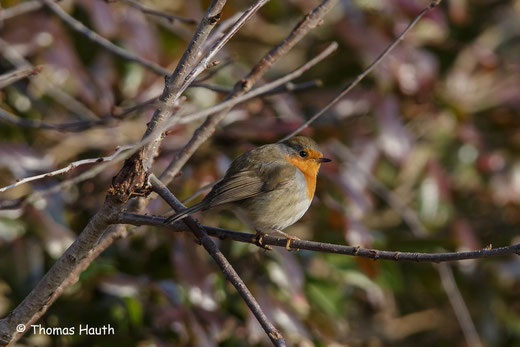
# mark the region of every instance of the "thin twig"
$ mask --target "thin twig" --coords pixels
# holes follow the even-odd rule
[[[304,129],[311,123],[327,111],[338,102],[357,85],[393,50],[406,35],[424,15],[440,4],[441,0],[435,0],[422,10],[419,13],[408,25],[394,41],[359,75],[350,83],[345,86],[341,92],[328,103],[319,111],[311,117],[295,130],[279,141],[282,142],[295,135]]]
[[[34,11],[41,8],[42,4],[37,0],[26,1],[18,4],[19,5],[14,6],[4,9],[0,9],[0,21],[7,20],[16,16],[29,12]]]
[[[1,89],[20,80],[37,74],[41,71],[42,67],[38,66],[33,68],[29,67],[20,68],[2,75],[0,75],[0,89]]]
[[[440,276],[441,282],[447,295],[451,305],[454,311],[468,346],[477,347],[481,347],[482,345],[481,340],[475,327],[470,314],[462,296],[457,286],[451,269],[449,265],[442,263],[437,268]]]
[[[223,36],[218,39],[208,51],[200,60],[198,63],[186,77],[180,90],[181,92],[187,88],[208,66],[213,58],[224,46],[239,30],[260,8],[266,4],[270,0],[256,0],[247,10],[246,9],[237,20],[226,32]]]
[[[319,80],[314,80],[298,83],[293,83],[289,82],[284,85],[268,90],[263,93],[259,94],[255,94],[254,96],[250,95],[250,97],[257,97],[266,96],[284,93],[289,92],[295,92],[313,88],[320,87],[324,84]],[[190,87],[199,87],[221,93],[228,93],[232,92],[232,88],[223,86],[212,85],[203,83],[197,83],[195,82],[190,85]],[[185,122],[184,118],[181,123]]]
[[[407,261],[436,263],[452,261],[457,261],[469,259],[478,259],[520,254],[520,243],[509,246],[497,248],[487,248],[473,251],[461,252],[428,253],[412,252],[391,251],[363,248],[356,246],[348,246],[304,240],[299,240],[293,239],[289,245],[290,248],[297,249],[339,254],[361,257],[376,260]],[[127,224],[139,226],[144,225],[166,227],[176,231],[187,231],[187,229],[178,223],[174,223],[170,225],[165,225],[166,218],[157,216],[142,215],[130,213],[122,213],[115,219],[117,223]],[[224,240],[231,240],[239,242],[254,244],[255,234],[224,229],[206,226],[203,226],[209,235]],[[273,246],[286,247],[288,239],[269,235],[266,235],[261,241],[267,245]]]
[[[192,217],[188,217],[182,220],[193,233],[220,268],[229,282],[234,286],[253,313],[266,333],[269,337],[272,343],[276,346],[285,346],[286,344],[283,337],[280,333],[269,320],[242,280],[231,265],[205,231]],[[157,177],[152,174],[150,178],[150,182],[153,190],[157,193],[176,211],[186,208],[168,189]]]
[[[269,51],[252,69],[246,76],[235,85],[234,92],[228,95],[227,100],[233,99],[242,95],[249,91],[256,81],[271,67],[311,30],[317,26],[325,15],[335,4],[337,0],[324,0],[314,9],[304,17],[281,43]],[[201,144],[205,142],[214,132],[216,127],[225,117],[231,108],[231,106],[207,118],[203,124],[197,129],[192,137],[182,150],[177,153],[177,154],[160,177],[164,182],[169,183],[178,173],[188,160],[195,152]]]
[[[63,132],[78,132],[101,126],[105,126],[109,127],[115,125],[115,120],[122,120],[132,113],[146,107],[151,107],[158,97],[154,97],[138,104],[126,108],[122,108],[118,106],[114,107],[111,113],[103,115],[99,119],[85,120],[61,123],[54,124],[38,120],[20,118],[0,108],[0,122],[11,124],[25,128],[29,128],[45,130],[53,130]]]
[[[290,89],[290,87],[283,87],[290,81],[298,77],[306,71],[324,59],[337,49],[337,43],[333,42],[323,51],[315,57],[303,65],[287,75],[263,86],[255,89],[246,94],[210,108],[182,118],[182,123],[201,118],[226,108],[251,99],[260,95],[270,94],[272,90],[280,87]],[[17,208],[24,204],[33,202],[38,200],[44,196],[69,187],[80,182],[94,177],[105,169],[109,165],[125,160],[149,142],[150,138],[146,138],[136,145],[127,147],[128,150],[123,153],[119,153],[109,162],[105,162],[86,171],[78,176],[45,190],[34,192],[20,200],[9,203],[4,202],[0,209],[8,209]],[[7,114],[9,120],[13,123],[20,125],[20,120],[0,109],[0,120],[4,119],[3,114]],[[54,129],[57,125],[49,125]],[[58,126],[64,129],[64,124]],[[12,122],[13,117],[18,121]],[[148,104],[152,99],[144,102]]]
[[[359,172],[367,181],[372,191],[385,201],[398,213],[414,235],[420,237],[424,237],[427,233],[426,229],[415,212],[402,201],[395,193],[388,189],[372,175],[372,173],[364,169],[359,163],[355,155],[351,152],[349,148],[338,141],[333,141],[332,143],[335,154],[348,163],[347,166]]]
[[[44,74],[40,74],[30,81],[36,88],[36,89],[49,95],[65,108],[71,111],[80,118],[85,119],[98,119],[98,116],[86,106],[65,92],[52,81],[45,78]],[[6,41],[0,38],[0,53],[10,63],[18,68],[36,68]]]
[[[232,89],[229,87],[216,85],[204,83],[202,82],[194,82],[188,87],[203,88],[220,93],[227,93],[231,92]]]
[[[73,132],[82,131],[93,127],[95,126],[104,125],[108,124],[107,119],[102,119],[86,120],[69,122],[57,124],[53,124],[37,120],[22,118],[17,117],[3,109],[0,108],[0,121],[6,123],[14,125],[25,128],[29,128],[47,130],[66,131]]]
[[[137,9],[146,14],[159,17],[164,18],[171,22],[177,21],[192,25],[197,24],[197,20],[180,16],[174,15],[169,14],[158,10],[148,8],[137,1],[131,0],[119,0]]]
[[[318,55],[314,58],[299,68],[287,75],[263,86],[255,89],[244,95],[234,99],[230,99],[226,104],[219,104],[211,108],[183,117],[180,123],[187,123],[194,120],[199,119],[231,105],[233,106],[259,96],[270,95],[280,92],[290,91],[307,88],[320,83],[305,82],[300,84],[291,84],[289,81],[298,77],[305,71],[309,69],[325,58],[337,49],[337,44],[334,42]],[[62,182],[50,188],[32,193],[22,198],[11,201],[3,201],[0,205],[0,210],[19,208],[28,203],[34,202],[49,194],[65,189],[83,181],[94,177],[105,169],[109,165],[125,160],[149,142],[149,139],[145,139],[133,146],[129,146],[127,151],[123,153],[119,153],[111,162],[105,162],[102,164],[94,167],[71,179]],[[70,123],[70,128],[67,128],[67,123],[58,125],[46,124],[51,130],[70,131],[78,131],[87,129],[95,125],[102,124],[105,117],[98,121],[85,121]],[[8,122],[21,126],[32,126],[43,129],[48,128],[36,126],[41,122],[29,120],[21,120],[0,109],[0,121],[4,120]],[[121,117],[135,110],[134,108],[140,108],[149,105],[157,99],[155,97],[140,104],[118,112],[117,110],[113,116],[117,118]],[[3,114],[9,115],[4,119]],[[26,125],[25,121],[30,121]]]
[[[184,205],[185,204],[191,201],[200,195],[204,192],[210,189],[222,180],[220,179],[213,182],[207,184],[203,186],[198,189],[192,194],[186,198],[181,201]]]
[[[306,82],[295,83],[289,82],[281,86],[277,87],[258,95],[259,97],[266,96],[274,95],[288,92],[292,93],[300,91],[314,88],[318,88],[323,86],[323,81],[319,80],[304,81]]]
[[[234,14],[234,15],[223,21],[211,32],[207,39],[204,43],[201,48],[201,55],[211,47],[213,47],[216,41],[221,38],[224,34],[243,14],[243,12],[238,12]]]
[[[232,59],[228,58],[223,61],[220,61],[217,66],[209,70],[206,70],[202,76],[199,75],[199,78],[193,83],[201,83],[211,78],[212,77],[224,68],[228,66],[233,63]]]
[[[40,0],[53,12],[65,22],[74,30],[82,34],[92,41],[98,44],[107,50],[129,61],[135,62],[160,75],[165,76],[170,73],[168,69],[166,69],[155,63],[128,52],[128,51],[114,44],[105,38],[88,28],[82,23],[69,15],[57,4],[52,0]]]
[[[111,161],[113,159],[121,152],[134,147],[131,144],[126,146],[122,146],[117,148],[112,154],[108,156],[95,158],[85,159],[73,162],[63,168],[50,172],[21,179],[14,183],[10,185],[0,188],[0,192],[5,192],[5,191],[29,182],[59,175],[64,174],[68,172],[77,167],[88,164],[92,164]]]
[[[185,123],[204,118],[221,111],[232,108],[238,104],[258,96],[271,94],[275,90],[279,88],[290,89],[287,85],[289,82],[301,76],[305,72],[323,60],[331,54],[338,48],[338,43],[334,42],[316,56],[304,64],[288,74],[280,78],[254,89],[243,95],[228,99],[210,108],[190,114],[182,115],[181,113],[181,119],[180,123]]]
[[[154,154],[148,151],[134,154],[125,164],[118,174],[114,178],[113,183],[103,206],[92,218],[87,226],[65,253],[59,258],[31,292],[19,305],[4,318],[0,320],[0,345],[9,344],[16,332],[16,325],[27,323],[34,315],[45,310],[52,295],[67,279],[70,273],[74,271],[86,255],[94,248],[100,237],[108,228],[114,216],[119,213],[135,191],[147,184],[146,168],[141,164],[150,160],[145,156]],[[196,42],[200,47],[218,19],[219,14],[225,2],[224,0],[214,0],[210,6],[199,27],[192,42]],[[173,107],[176,100],[167,100],[168,96],[176,90],[171,91],[167,80],[162,99],[168,108]],[[156,126],[163,126],[162,122],[150,123],[147,129],[147,134],[154,132]],[[195,60],[198,55],[198,49],[183,55],[183,58],[191,57]],[[177,68],[189,70],[193,65],[189,64]],[[181,63],[187,61],[181,59]],[[193,48],[191,44],[188,49]],[[105,163],[96,168],[104,166]]]

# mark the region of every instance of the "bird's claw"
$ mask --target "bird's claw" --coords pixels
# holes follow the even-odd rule
[[[255,245],[266,250],[272,250],[272,247],[268,245],[266,245],[263,241],[263,237],[266,235],[262,233],[257,233],[254,239],[253,240]]]
[[[297,237],[296,237],[288,235],[287,238],[286,246],[285,247],[287,251],[291,251],[290,245],[293,240],[301,240]],[[297,248],[295,248],[295,251],[299,251],[299,249]]]

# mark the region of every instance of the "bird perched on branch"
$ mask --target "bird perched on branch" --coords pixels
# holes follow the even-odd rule
[[[178,212],[168,218],[164,223],[172,223],[196,212],[206,210],[226,204],[236,208],[239,215],[243,215],[247,222],[257,231],[256,243],[265,248],[269,248],[262,244],[262,239],[265,234],[276,232],[288,237],[286,246],[289,250],[290,242],[296,238],[281,231],[293,224],[303,216],[309,207],[315,193],[317,175],[321,164],[332,160],[323,157],[316,143],[310,138],[303,136],[295,136],[283,142],[265,145],[249,151],[241,155],[232,162],[223,179],[217,183],[200,203]]]

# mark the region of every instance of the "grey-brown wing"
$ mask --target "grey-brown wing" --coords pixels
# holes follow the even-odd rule
[[[279,165],[273,163],[261,166],[260,168],[248,170],[243,170],[226,177],[214,187],[210,193],[203,200],[204,209],[257,196],[261,194],[278,188],[290,182],[295,168],[284,165]]]

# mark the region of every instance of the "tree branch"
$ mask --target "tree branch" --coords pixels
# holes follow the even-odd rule
[[[32,79],[31,78],[31,83],[35,86],[37,90],[41,91],[49,95],[64,107],[74,113],[80,118],[91,120],[96,120],[99,118],[96,114],[83,104],[66,93],[52,81],[46,79],[43,75],[39,75]],[[0,54],[15,67],[20,68],[35,68],[31,63],[6,41],[0,38]]]
[[[379,260],[423,262],[439,263],[442,262],[487,258],[510,255],[520,255],[520,243],[509,246],[497,248],[487,248],[479,250],[463,252],[426,253],[414,252],[389,251],[363,248],[357,246],[348,246],[304,240],[292,239],[289,247],[296,250],[300,249],[314,251],[329,253],[341,254]],[[164,227],[181,232],[188,231],[186,227],[182,226],[180,221],[169,225],[164,223],[167,218],[156,216],[152,216],[129,213],[122,213],[116,217],[114,222],[139,226],[146,225]],[[255,244],[255,234],[224,229],[206,226],[202,227],[207,231],[208,235],[224,240],[231,240],[246,243]],[[286,247],[288,239],[269,235],[265,235],[262,240],[264,244],[272,246]]]
[[[213,58],[224,46],[239,30],[260,8],[266,4],[270,0],[257,0],[245,11],[244,11],[234,24],[229,28],[223,36],[218,39],[186,77],[180,89],[181,93],[207,68]]]
[[[40,9],[43,5],[37,0],[29,0],[31,1],[26,1],[14,6],[4,9],[0,9],[0,21],[6,20],[22,14]]]
[[[45,130],[66,131],[73,132],[82,131],[94,127],[94,126],[105,125],[108,123],[107,119],[101,119],[85,120],[61,123],[57,124],[48,123],[43,121],[24,118],[19,118],[3,109],[0,108],[0,121],[5,123],[10,124],[24,128],[28,128]]]
[[[216,245],[209,237],[206,231],[192,217],[188,216],[183,221],[218,265],[228,281],[234,286],[255,316],[273,344],[276,346],[286,346],[285,341],[280,333],[269,320],[247,287],[228,261],[220,251]],[[168,189],[156,176],[151,175],[150,180],[153,190],[157,193],[176,211],[186,208]]]
[[[126,146],[122,146],[117,148],[112,154],[108,156],[81,160],[77,161],[71,163],[65,167],[54,171],[21,179],[19,179],[14,183],[10,185],[0,188],[0,193],[18,186],[29,182],[59,175],[66,173],[77,167],[88,164],[93,164],[103,162],[108,162],[115,158],[119,153],[123,151],[134,147],[131,145]]]
[[[68,24],[71,28],[87,37],[90,40],[101,46],[105,49],[129,61],[135,62],[160,75],[165,76],[169,74],[169,70],[164,68],[157,64],[137,56],[118,46],[88,28],[82,23],[69,15],[57,4],[52,0],[39,0],[42,2],[61,19]]]
[[[255,82],[282,56],[286,53],[312,29],[317,26],[325,15],[335,4],[337,0],[324,0],[314,9],[302,19],[285,39],[278,45],[269,51],[252,69],[245,77],[236,84],[234,90],[225,100],[229,100],[241,96],[251,89]],[[180,150],[160,177],[167,184],[175,177],[188,160],[195,152],[201,144],[205,142],[213,133],[216,127],[225,117],[231,108],[229,106],[218,113],[208,117],[205,121],[196,131],[188,143]]]
[[[33,315],[25,325],[27,327],[35,323],[47,310],[63,293],[67,288],[77,282],[82,272],[86,270],[91,263],[107,248],[117,239],[125,237],[128,233],[125,227],[121,225],[111,225],[106,232],[105,232],[100,240],[93,248],[78,264],[67,276],[62,283],[52,294],[41,310],[40,310]],[[13,338],[10,344],[16,343],[18,339],[24,335],[22,334],[16,334]]]
[[[449,265],[442,263],[437,266],[442,285],[447,295],[463,333],[468,346],[477,347],[482,347],[481,341],[464,300],[457,286],[451,269]]]
[[[251,99],[255,97],[274,93],[275,90],[286,89],[290,89],[289,82],[301,76],[305,72],[323,60],[331,54],[337,49],[338,45],[335,41],[316,56],[290,73],[280,78],[254,89],[243,95],[228,99],[210,108],[190,114],[182,115],[180,123],[185,123],[207,117],[218,112],[233,108],[235,105]]]
[[[174,72],[165,79],[165,87],[161,96],[158,101],[158,106],[148,126],[143,138],[149,142],[143,150],[146,154],[147,161],[145,165],[146,170],[150,168],[154,157],[158,150],[161,139],[162,132],[166,127],[164,123],[168,120],[173,113],[172,109],[178,101],[182,84],[188,74],[195,64],[200,55],[204,43],[220,18],[220,14],[224,5],[227,0],[213,0],[205,14],[179,62]]]
[[[356,86],[393,50],[406,35],[424,15],[440,4],[442,0],[434,0],[429,5],[419,12],[419,13],[408,25],[403,31],[369,66],[350,83],[345,86],[342,91],[320,110],[295,130],[278,142],[282,142],[297,134],[304,129],[315,120],[322,115],[338,102]]]
[[[107,198],[104,205],[97,214],[93,216],[89,223],[74,242],[56,262],[35,287],[15,309],[4,318],[0,320],[0,345],[7,345],[13,338],[16,334],[16,326],[20,324],[26,325],[35,315],[44,312],[55,292],[64,282],[93,248],[112,221],[120,211],[121,204],[113,199]]]
[[[177,21],[192,25],[197,24],[196,20],[191,18],[187,18],[175,15],[168,14],[159,10],[151,9],[134,0],[119,0],[137,9],[146,14],[159,17],[164,18],[171,22]]]
[[[38,66],[36,67],[28,67],[17,69],[6,74],[0,75],[0,89],[1,89],[7,86],[27,77],[32,76],[37,74],[41,71],[42,67]]]
[[[87,226],[74,242],[56,262],[26,298],[6,317],[0,320],[0,344],[8,344],[16,333],[16,325],[25,324],[31,320],[35,315],[44,313],[54,293],[63,286],[69,277],[77,268],[85,257],[94,249],[100,238],[109,226],[113,218],[118,214],[133,195],[139,193],[146,193],[147,185],[147,174],[143,162],[152,161],[145,156],[154,152],[138,152],[134,151],[133,155],[127,160],[120,171],[114,178],[103,207],[94,215]],[[218,16],[225,1],[221,0],[214,0],[210,6],[181,61],[176,71],[183,70],[187,73],[193,64],[185,62],[189,60],[195,63],[200,47],[218,19]],[[166,82],[162,100],[165,106],[172,107],[176,99],[168,99],[176,90],[171,88],[170,80],[179,79],[179,86],[186,75],[174,75]],[[161,126],[162,122],[151,123],[147,129],[147,134],[153,132],[156,126]],[[100,164],[97,169],[104,166]]]

